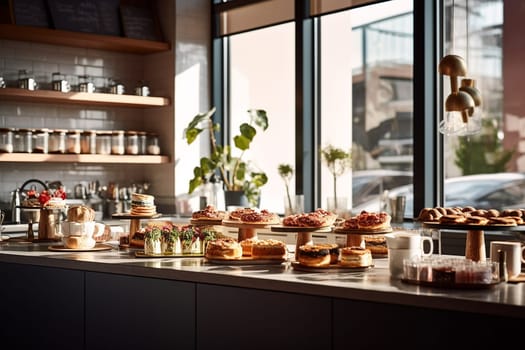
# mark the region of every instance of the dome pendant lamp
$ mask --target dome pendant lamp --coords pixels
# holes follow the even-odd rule
[[[465,60],[460,55],[450,54],[443,57],[439,63],[438,70],[440,74],[449,76],[451,94],[445,99],[445,114],[444,118],[439,125],[439,131],[445,135],[454,135],[458,136],[469,135],[479,132],[481,126],[471,125],[471,116],[474,115],[476,103],[481,103],[481,97],[479,92],[474,86],[474,81],[471,79],[462,79],[460,88],[458,85],[458,77],[463,77],[467,75],[467,68]],[[451,29],[452,33],[452,40],[454,40],[454,0],[452,3]]]

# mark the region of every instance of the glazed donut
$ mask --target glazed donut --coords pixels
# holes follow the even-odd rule
[[[477,209],[472,206],[466,206],[461,209],[461,211],[464,213],[470,213],[476,210]]]
[[[487,212],[487,216],[485,217],[498,217],[500,216],[500,212],[496,209],[488,209]]]
[[[478,216],[474,216],[470,215],[465,217],[465,223],[469,224],[478,225],[484,225],[488,224],[489,220],[489,219],[484,217]]]
[[[500,214],[500,216],[505,217],[511,216],[516,217],[521,217],[522,215],[522,211],[519,209],[504,209]]]
[[[489,220],[488,224],[491,225],[498,225],[509,226],[513,226],[517,225],[516,221],[513,218],[509,217],[490,217]]]
[[[313,267],[325,267],[330,265],[331,259],[330,248],[325,245],[317,244],[311,245],[303,245],[298,248],[298,252],[297,257],[298,261],[301,265]]]
[[[420,212],[418,218],[419,221],[427,221],[432,222],[439,221],[439,216],[440,218],[443,214],[435,208],[423,208]]]
[[[466,219],[466,216],[458,214],[451,214],[447,215],[444,215],[439,218],[439,222],[443,224],[454,224],[465,223]]]

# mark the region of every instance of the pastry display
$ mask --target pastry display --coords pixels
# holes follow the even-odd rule
[[[234,221],[240,221],[240,219],[241,215],[245,214],[252,213],[256,212],[256,210],[251,208],[239,208],[230,212],[228,216],[228,219]]]
[[[341,248],[340,255],[340,263],[342,266],[355,267],[367,267],[372,265],[372,254],[370,250],[365,248],[359,247],[345,247]]]
[[[193,220],[214,221],[220,221],[225,218],[226,214],[224,211],[220,211],[216,209],[213,205],[208,205],[203,209],[196,211],[195,210],[192,214],[192,218]]]
[[[287,255],[287,249],[285,243],[281,241],[272,239],[255,240],[252,245],[252,251],[251,255],[253,259],[286,259]]]
[[[268,224],[268,225],[280,223],[280,219],[278,215],[267,210],[264,209],[259,211],[255,210],[252,212],[246,212],[242,213],[239,217],[239,221],[243,223],[254,224]]]
[[[338,223],[336,227],[337,230],[349,230],[372,231],[386,231],[391,230],[391,217],[388,213],[384,212],[369,212],[362,210],[359,214],[352,217],[346,219]]]
[[[285,226],[304,227],[325,227],[333,225],[337,219],[337,215],[331,212],[327,211],[323,209],[318,209],[312,212],[293,214],[287,216],[283,218],[282,224]]]
[[[478,209],[470,206],[464,207],[447,207],[423,208],[418,215],[417,220],[422,222],[449,225],[465,225],[488,226],[513,226],[525,224],[525,210],[516,208],[510,208],[500,211],[496,209]]]
[[[135,216],[152,216],[156,214],[156,207],[154,203],[154,196],[146,194],[138,193],[131,193],[131,208],[130,215]]]

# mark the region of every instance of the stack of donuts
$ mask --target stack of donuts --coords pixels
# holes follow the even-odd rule
[[[495,209],[477,209],[471,206],[464,207],[445,207],[423,208],[420,212],[417,220],[424,222],[433,222],[445,224],[460,224],[483,225],[498,225],[511,226],[520,225],[525,223],[525,209],[505,209],[500,211]]]

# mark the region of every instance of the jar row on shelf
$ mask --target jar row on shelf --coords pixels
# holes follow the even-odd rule
[[[76,130],[54,129],[30,129],[0,128],[0,153],[40,153],[63,154],[90,154],[113,155],[157,155],[161,154],[160,149],[158,135],[154,133],[142,131],[130,131],[118,130],[114,131],[102,130]]]

